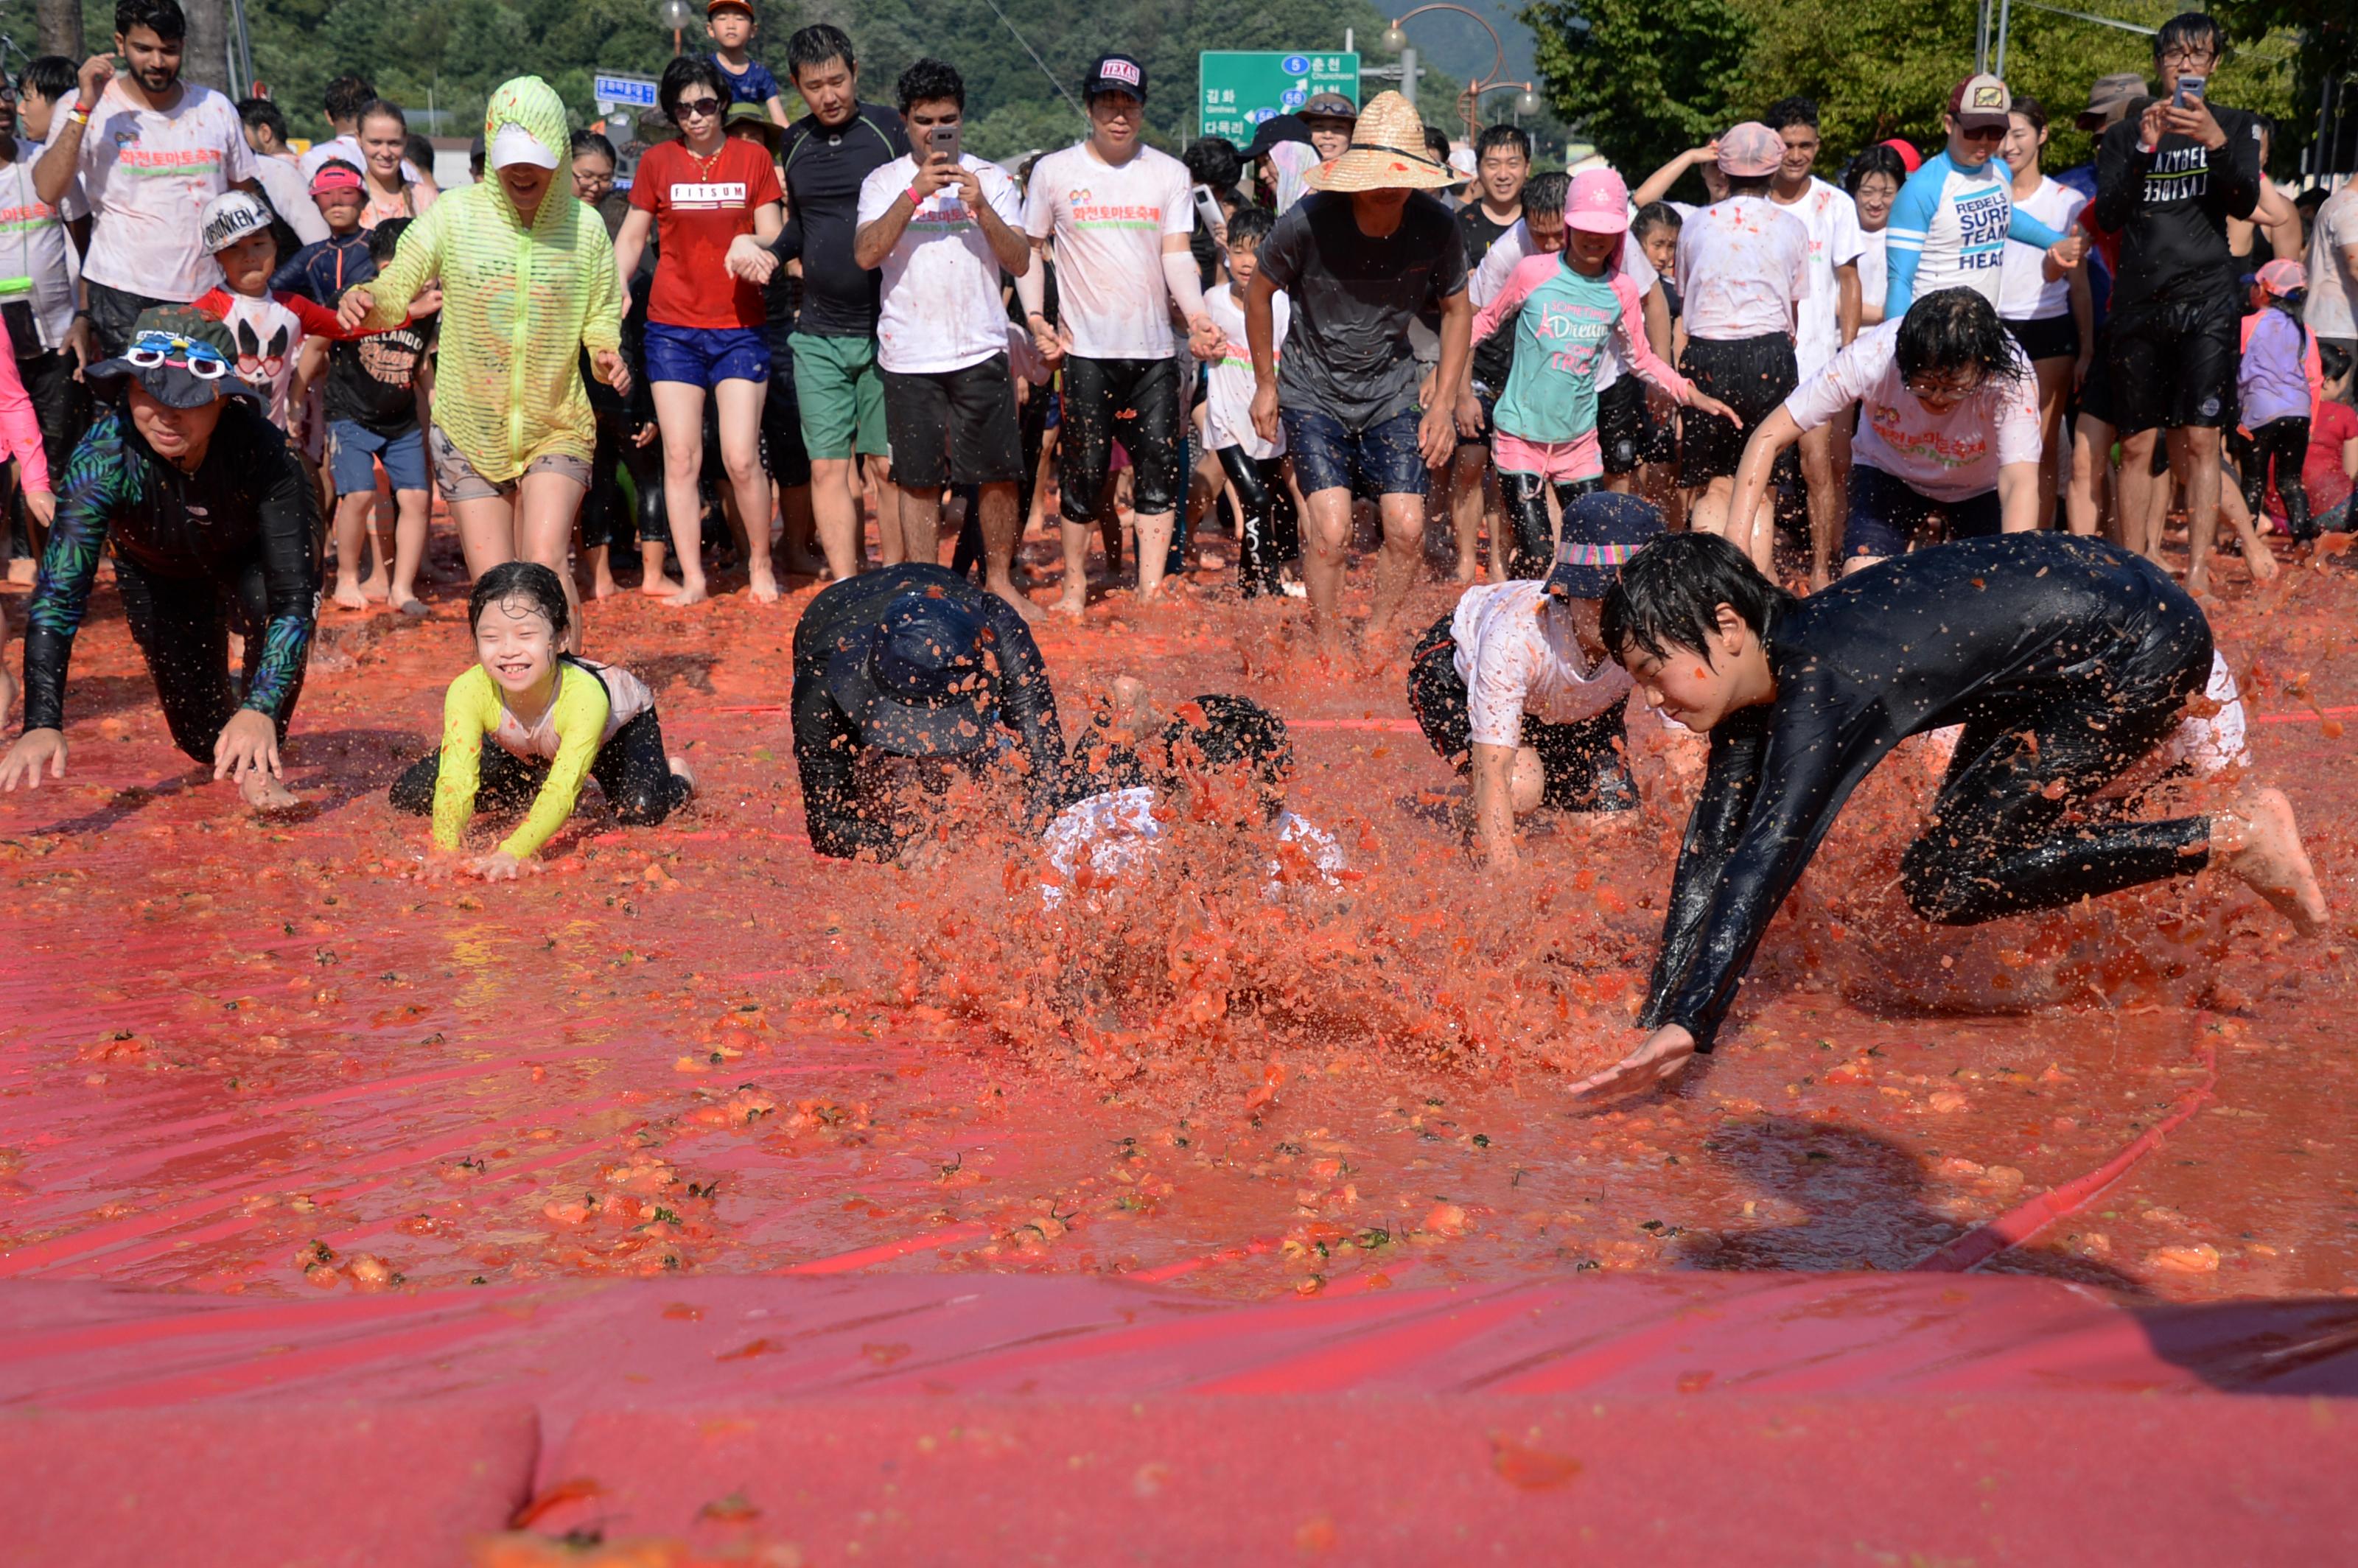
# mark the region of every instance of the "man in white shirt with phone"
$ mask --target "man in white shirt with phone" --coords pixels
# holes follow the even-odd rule
[[[1015,494],[1022,470],[1021,444],[999,282],[1001,270],[1023,277],[1031,269],[1031,244],[1021,231],[1022,198],[1012,180],[997,167],[961,152],[964,82],[953,66],[920,59],[899,78],[900,108],[914,150],[870,172],[861,186],[853,248],[856,264],[882,273],[877,341],[887,427],[900,490],[898,524],[909,561],[936,562],[943,488],[949,483],[978,485],[988,588],[1030,621],[1039,613],[1009,577],[1019,529]]]

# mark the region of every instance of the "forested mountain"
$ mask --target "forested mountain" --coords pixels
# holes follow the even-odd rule
[[[844,26],[859,48],[865,93],[889,102],[894,77],[910,60],[929,54],[957,64],[968,84],[971,147],[993,157],[1070,140],[1079,117],[1057,89],[1075,96],[1088,59],[1108,48],[1133,51],[1149,66],[1151,135],[1170,146],[1193,135],[1199,49],[1339,50],[1350,27],[1367,66],[1395,64],[1377,43],[1390,15],[1366,0],[762,0],[755,53],[784,77],[784,41],[795,27],[820,19]],[[673,52],[673,36],[657,23],[657,0],[244,0],[256,71],[287,108],[298,135],[325,132],[319,107],[323,84],[341,70],[358,69],[406,109],[435,112],[438,133],[469,134],[491,86],[521,70],[546,76],[582,119],[591,114],[590,78],[599,69],[654,75]],[[1424,58],[1420,104],[1428,121],[1459,130],[1454,102],[1465,72],[1489,68],[1489,39],[1468,19],[1437,13],[1409,25]],[[1472,0],[1510,37],[1509,60],[1528,61],[1531,45],[1503,0]],[[0,0],[0,17],[22,45],[34,38],[33,0]],[[82,0],[89,44],[98,49],[112,33],[113,0]],[[695,0],[698,16],[686,38],[691,49],[702,43],[702,0]]]

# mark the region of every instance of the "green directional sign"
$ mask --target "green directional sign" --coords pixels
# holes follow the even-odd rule
[[[1356,52],[1209,51],[1200,54],[1199,135],[1226,137],[1241,145],[1250,139],[1259,124],[1277,114],[1296,111],[1314,94],[1328,91],[1340,92],[1356,104],[1360,102],[1359,57]]]

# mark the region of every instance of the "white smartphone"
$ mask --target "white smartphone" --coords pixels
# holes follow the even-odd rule
[[[1217,234],[1224,228],[1225,219],[1221,209],[1210,188],[1203,183],[1193,186],[1194,201],[1196,213],[1207,232]]]

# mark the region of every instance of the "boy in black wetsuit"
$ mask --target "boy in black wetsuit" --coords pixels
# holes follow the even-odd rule
[[[1021,799],[1011,815],[1023,832],[1038,834],[1061,803],[1065,784],[1065,749],[1044,665],[1026,623],[1011,606],[938,565],[910,563],[837,581],[814,598],[796,626],[794,643],[793,737],[812,846],[823,857],[891,859],[915,870],[937,861],[945,845],[924,828],[940,814],[926,805],[962,773],[986,783],[1011,780]]]
[[[69,660],[103,550],[111,540],[126,621],[148,664],[172,738],[185,753],[233,780],[256,809],[281,809],[296,803],[284,783],[279,752],[303,683],[319,588],[318,506],[304,471],[236,369],[238,350],[222,322],[182,306],[141,311],[124,355],[87,367],[103,400],[58,486],[59,503],[27,615],[25,653],[25,731],[0,761],[0,789],[65,776],[63,701]],[[231,630],[244,637],[243,679],[233,681],[227,659]]]
[[[2103,541],[2045,533],[1964,540],[1887,561],[1801,600],[1776,589],[1733,545],[1711,534],[1666,535],[1638,553],[1602,604],[1601,633],[1650,703],[1712,741],[1705,781],[1685,832],[1637,1051],[1574,1092],[1648,1087],[1675,1075],[1693,1052],[1708,1052],[1763,933],[1856,784],[1905,737],[1950,725],[1964,727],[1926,830],[1903,854],[1902,883],[1911,908],[1934,924],[1964,925],[2045,909],[2201,869],[2216,858],[2308,934],[2323,924],[2326,905],[2283,795],[2254,788],[2229,813],[2144,822],[2101,816],[2093,797],[2175,731],[2187,697],[2204,688],[2213,661],[2211,631],[2197,603],[2151,562]]]

